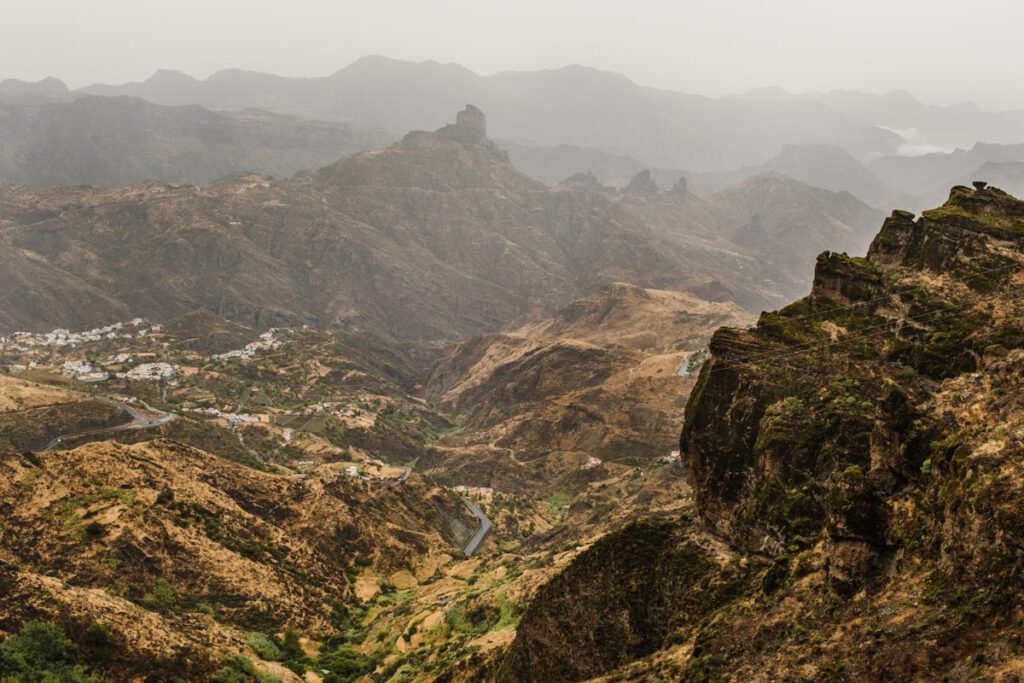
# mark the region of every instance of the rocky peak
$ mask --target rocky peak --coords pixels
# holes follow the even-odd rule
[[[636,174],[631,180],[629,184],[623,190],[624,194],[643,195],[648,195],[660,193],[660,189],[655,181],[651,177],[650,169],[646,169]]]
[[[1024,203],[999,189],[980,183],[974,189],[963,186],[953,187],[948,199],[941,207],[923,212],[920,219],[915,220],[913,214],[903,211],[894,211],[884,224],[869,248],[868,259],[878,265],[924,268],[935,272],[964,271],[983,271],[993,268],[1006,259],[989,248],[992,239],[1019,241],[1024,235]]]
[[[593,173],[588,171],[575,173],[559,183],[557,187],[590,192],[605,193],[614,192],[613,188],[603,185]]]
[[[685,176],[681,176],[672,187],[669,191],[669,194],[677,197],[688,198],[693,196],[688,189],[688,183]]]
[[[63,101],[71,98],[67,85],[62,81],[53,77],[47,77],[37,82],[29,82],[16,79],[0,80],[0,98],[19,103],[39,103],[55,101]]]
[[[464,143],[484,145],[488,142],[486,131],[486,116],[480,109],[471,104],[467,104],[465,108],[456,114],[456,122],[445,126],[436,132],[440,135],[452,138]]]
[[[445,126],[434,132],[410,131],[400,142],[385,149],[368,152],[348,157],[317,172],[317,177],[339,186],[367,186],[416,187],[435,190],[444,190],[487,187],[528,192],[544,188],[541,184],[520,174],[511,164],[507,153],[486,137],[486,122],[484,113],[471,104],[456,115],[456,122]]]

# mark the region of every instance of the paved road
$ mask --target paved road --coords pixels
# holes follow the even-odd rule
[[[16,230],[24,229],[33,227],[54,221],[55,221],[63,217],[65,211],[61,210],[57,215],[31,223],[25,224],[16,224],[0,229],[0,233],[12,232]]]
[[[130,404],[100,397],[91,397],[129,412],[133,419],[128,423],[108,428],[104,428],[69,434],[59,436],[49,442],[43,450],[50,450],[60,445],[63,441],[83,436],[107,432],[140,430],[159,426],[176,419],[177,415],[173,413],[168,413],[155,409],[142,401],[142,405],[150,412],[157,413],[158,417],[152,417],[144,414]]]
[[[489,532],[492,526],[491,520],[483,513],[477,505],[467,498],[462,498],[468,509],[478,518],[480,524],[476,532],[465,547],[464,552],[467,557],[470,557],[478,548]]]

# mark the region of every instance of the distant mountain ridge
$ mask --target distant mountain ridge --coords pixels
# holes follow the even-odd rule
[[[828,145],[785,145],[779,153],[761,165],[744,167],[723,173],[688,174],[688,179],[698,191],[705,194],[732,186],[763,173],[781,173],[805,183],[828,190],[849,192],[866,203],[879,208],[889,208],[902,196],[900,191],[883,181],[870,169],[841,148]]]
[[[870,169],[886,182],[924,197],[925,205],[933,204],[944,196],[947,187],[971,179],[990,180],[984,177],[977,178],[978,170],[990,162],[1000,163],[1024,161],[1024,142],[1016,144],[1000,144],[978,143],[966,149],[957,149],[949,153],[938,152],[912,157],[891,155],[880,158],[870,164]]]
[[[38,104],[70,101],[74,97],[64,82],[56,78],[49,77],[36,82],[29,82],[16,79],[7,79],[0,81],[0,104]]]
[[[789,101],[813,101],[823,104],[856,120],[870,122],[900,132],[907,140],[907,151],[914,152],[913,148],[968,148],[977,143],[992,143],[1011,144],[1024,141],[1024,111],[987,112],[969,101],[946,106],[929,105],[922,102],[905,90],[894,90],[880,95],[851,90],[818,91],[793,95],[779,88],[760,88],[738,96],[742,99]]]
[[[749,101],[710,98],[641,87],[623,76],[575,65],[555,70],[532,72],[506,72],[482,77],[458,65],[433,62],[411,63],[379,57],[365,57],[329,76],[320,78],[288,78],[235,70],[220,71],[202,82],[179,72],[160,71],[145,82],[113,86],[95,85],[76,91],[84,94],[137,96],[164,105],[197,104],[219,111],[253,108],[403,131],[438,128],[450,112],[470,100],[489,113],[493,136],[540,145],[576,145],[637,157],[648,165],[690,168],[694,170],[726,170],[740,165],[760,163],[785,144],[837,144],[861,159],[895,150],[902,141],[896,133],[854,120],[817,102]]]
[[[0,86],[0,149],[0,181],[37,185],[125,185],[155,178],[167,182],[207,182],[236,172],[254,172],[281,177],[323,165],[342,156],[387,144],[397,136],[378,129],[360,129],[336,122],[315,121],[254,110],[231,113],[210,111],[196,105],[173,107],[157,105],[138,98],[81,96],[67,101],[48,100],[37,93],[29,98],[23,91],[17,104],[4,104]]]

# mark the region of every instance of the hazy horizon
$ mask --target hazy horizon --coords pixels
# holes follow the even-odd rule
[[[555,5],[529,0],[510,7],[495,3],[448,0],[427,5],[408,0],[339,2],[299,0],[286,6],[256,6],[237,0],[227,0],[214,6],[195,0],[154,8],[155,3],[106,0],[100,3],[42,0],[7,10],[9,32],[0,43],[1,77],[33,81],[52,75],[73,87],[144,80],[160,69],[178,70],[201,79],[228,67],[296,77],[326,76],[366,55],[381,55],[401,60],[457,63],[483,76],[503,71],[531,71],[577,64],[624,75],[640,85],[709,96],[735,94],[762,87],[779,87],[791,93],[843,89],[880,93],[904,89],[926,103],[946,105],[969,100],[990,111],[1024,107],[1016,69],[1024,52],[1014,34],[1024,8],[1006,0],[987,3],[984,12],[973,12],[964,3],[866,0],[855,7],[828,7],[806,0],[786,0],[769,6],[732,0],[713,5],[646,1],[594,11],[592,3],[570,0]]]

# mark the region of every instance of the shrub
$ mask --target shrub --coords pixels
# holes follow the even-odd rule
[[[332,651],[320,654],[317,666],[329,672],[323,679],[324,683],[349,683],[372,671],[374,667],[373,662],[350,646],[342,646]]]
[[[94,520],[85,526],[85,532],[87,537],[95,539],[102,536],[107,532],[105,527],[101,522]]]
[[[309,658],[301,647],[298,634],[294,631],[288,630],[284,632],[280,645],[284,665],[300,676],[305,672],[307,664],[310,662]]]
[[[280,649],[273,639],[262,633],[258,632],[249,632],[247,636],[246,642],[257,654],[261,659],[269,661],[280,661],[282,658],[282,653]]]
[[[107,664],[115,652],[117,646],[110,633],[109,629],[99,624],[92,624],[83,634],[81,641],[84,659],[94,665]]]
[[[165,579],[162,578],[157,580],[152,591],[144,595],[142,601],[146,606],[158,611],[168,611],[174,607],[176,603],[176,599],[174,590],[170,583]]]
[[[0,680],[30,683],[86,683],[89,679],[82,668],[74,663],[75,649],[60,625],[42,621],[30,621],[25,624],[19,633],[11,636],[0,642]]]
[[[219,670],[214,679],[217,683],[281,683],[278,677],[258,669],[251,660],[239,654],[229,661],[223,668]]]

